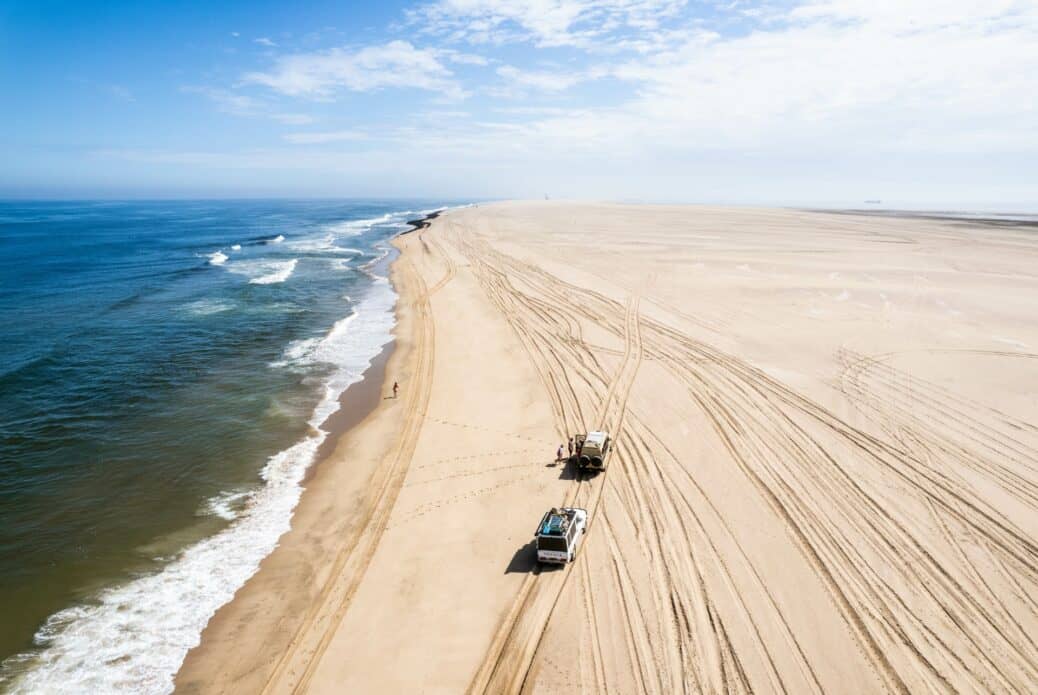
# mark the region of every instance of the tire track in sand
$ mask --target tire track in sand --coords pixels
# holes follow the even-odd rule
[[[1030,464],[1027,446],[1012,441],[1034,430],[997,413],[994,432],[968,419],[951,440],[943,430],[925,438],[925,449],[867,432],[753,364],[648,317],[639,323],[647,336],[643,353],[685,385],[688,398],[700,404],[710,431],[718,437],[749,495],[760,494],[828,601],[823,608],[844,622],[849,640],[876,678],[864,687],[878,691],[935,690],[1022,691],[1038,677],[1032,598],[1038,581],[1038,549],[1034,537],[977,490],[957,481],[947,452],[955,451],[965,465],[983,465],[999,486],[1033,508],[1033,497],[1019,484]],[[682,463],[633,452],[646,448],[634,421],[623,432],[633,447],[630,459],[620,446],[607,481],[628,514],[609,518],[618,528],[635,525],[646,542],[652,567],[637,568],[638,554],[625,554],[626,569],[671,583],[669,611],[656,611],[678,627],[662,634],[682,640],[677,658],[664,650],[654,653],[655,665],[632,653],[635,668],[682,669],[683,683],[638,680],[637,673],[602,672],[599,655],[584,688],[675,691],[693,677],[699,690],[736,692],[751,689],[804,692],[789,676],[799,670],[802,684],[835,686],[812,668],[827,653],[798,649],[798,627],[784,622],[781,607],[766,585],[757,587],[780,633],[753,635],[742,629],[763,621],[738,594],[764,583],[754,561],[742,554],[744,579],[736,584],[711,543],[724,537],[702,528],[682,478]],[[618,336],[627,332],[618,303],[596,292],[587,292],[473,239],[469,247],[482,259],[486,281],[542,372],[561,423],[581,422],[578,390],[594,394],[601,368],[571,327],[574,317]],[[513,612],[502,629],[508,641],[487,658],[500,674],[494,692],[511,692],[530,684],[522,650],[545,637]],[[661,601],[638,601],[645,592],[623,576],[600,577],[601,546],[590,542],[575,566],[593,565],[598,598],[623,594],[632,608],[649,611]],[[636,652],[641,640],[654,637],[636,617],[584,608],[599,630],[626,630]],[[931,397],[927,405],[936,418],[951,422],[970,404]],[[781,655],[784,642],[798,652],[797,663],[784,663],[766,673],[768,654]],[[539,576],[538,592],[563,591],[556,572]],[[1015,460],[1013,476],[991,465],[992,454]],[[654,549],[662,528],[679,551]],[[622,645],[614,644],[607,667],[615,669],[624,658]],[[579,484],[573,499],[591,499],[594,485]],[[921,394],[914,388],[888,400],[905,411],[904,397]],[[697,572],[713,563],[721,574],[696,580]],[[720,592],[731,592],[737,600],[722,608]],[[687,553],[682,535],[694,535],[693,553]],[[610,530],[596,523],[589,542]],[[541,605],[534,594],[518,611]],[[538,664],[547,657],[535,649],[529,661]],[[667,564],[681,570],[667,579]],[[887,375],[873,372],[873,385]],[[569,591],[587,589],[569,581]],[[691,556],[684,566],[673,560]]]
[[[399,270],[417,290],[412,305],[415,328],[413,349],[415,357],[413,397],[407,400],[400,437],[380,468],[380,479],[372,485],[375,492],[367,501],[368,510],[362,527],[338,553],[328,580],[269,677],[262,693],[305,692],[373,557],[383,534],[403,483],[420,433],[431,393],[434,352],[434,325],[431,314],[430,298],[432,293],[411,261],[402,255]],[[441,289],[453,276],[451,263],[444,278],[434,288]]]
[[[555,572],[545,573],[536,570],[525,578],[516,598],[495,635],[486,656],[468,688],[468,693],[490,693],[517,692],[522,690],[547,623],[575,566],[583,562],[594,526],[593,522],[604,484],[604,474],[593,481],[577,480],[561,506],[571,506],[577,502],[582,491],[590,488],[585,505],[589,515],[587,535],[582,541],[583,549],[576,561]],[[628,303],[624,318],[625,336],[624,355],[599,409],[596,422],[609,423],[614,441],[613,458],[617,456],[616,441],[623,434],[618,428],[622,426],[628,397],[642,359],[638,297],[633,295]],[[595,655],[594,674],[600,685],[605,687],[597,629],[592,625],[592,648]]]

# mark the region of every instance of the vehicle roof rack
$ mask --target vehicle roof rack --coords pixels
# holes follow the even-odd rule
[[[557,509],[553,509],[546,514],[540,530],[540,535],[563,535],[567,532],[570,522],[570,515],[563,511]]]

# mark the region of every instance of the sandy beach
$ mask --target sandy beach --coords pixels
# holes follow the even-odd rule
[[[178,693],[827,692],[1025,692],[1038,678],[1038,227],[976,221],[769,209],[544,202],[454,208],[394,242],[402,253],[390,272],[399,297],[394,349],[366,380],[368,390],[311,473],[290,530],[252,578],[213,618],[177,676]],[[591,524],[577,560],[561,569],[538,568],[531,536],[543,511],[561,503],[587,508]],[[605,473],[586,478],[553,460],[556,447],[571,434],[599,428],[611,431],[617,445]]]

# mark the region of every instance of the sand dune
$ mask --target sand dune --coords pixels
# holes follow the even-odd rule
[[[177,680],[182,691],[349,692],[1024,692],[1038,682],[1038,281],[1038,244],[1032,230],[979,223],[775,210],[544,203],[499,204],[451,211],[404,238],[393,276],[401,292],[400,348],[390,362],[388,379],[401,374],[402,398],[383,402],[318,469],[289,534],[249,585],[214,620]],[[536,568],[530,543],[539,514],[562,501],[584,507],[592,514],[586,543],[576,562],[558,571]],[[550,458],[566,434],[599,427],[613,431],[617,445],[607,473],[582,480]]]

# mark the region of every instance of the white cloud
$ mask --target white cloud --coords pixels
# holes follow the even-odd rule
[[[774,6],[735,9],[762,9],[761,19],[752,30],[729,36],[714,31],[660,27],[627,38],[637,55],[567,72],[526,70],[508,64],[496,69],[506,86],[486,90],[493,96],[520,96],[531,91],[560,92],[584,80],[608,76],[629,85],[632,93],[609,105],[588,103],[576,110],[521,114],[501,123],[482,122],[482,130],[453,133],[448,139],[438,132],[419,142],[454,150],[476,147],[485,152],[543,151],[553,156],[602,149],[638,157],[686,157],[691,165],[697,153],[768,154],[777,160],[807,152],[828,156],[932,156],[1038,152],[1038,75],[1038,3],[1003,0],[982,4],[960,0],[903,0],[895,3],[860,0],[812,0],[780,12]],[[667,31],[671,40],[640,51],[637,41]],[[574,21],[558,25],[570,30]],[[488,5],[474,0],[472,8]]]
[[[733,38],[704,34],[670,50],[615,66],[612,74],[637,86],[638,97],[605,118],[628,117],[632,127],[645,132],[643,124],[654,125],[641,139],[695,147],[751,147],[782,148],[822,145],[840,150],[882,147],[894,150],[958,151],[992,147],[1038,147],[1038,113],[1031,95],[1038,92],[1038,5],[1004,1],[981,4],[952,0],[907,0],[893,4],[860,0],[820,0],[794,8],[783,23]]]
[[[443,50],[439,52],[450,62],[457,64],[483,66],[488,65],[490,61],[485,57],[480,55],[460,52],[452,50]]]
[[[511,98],[520,97],[531,91],[555,93],[564,91],[585,80],[591,78],[589,73],[573,71],[536,71],[522,70],[511,65],[506,65],[498,68],[495,73],[506,81],[503,86],[492,87],[488,92],[493,95]]]
[[[269,38],[267,37],[261,37],[253,39],[254,43],[269,47],[276,47],[278,44]]]
[[[293,144],[323,144],[335,142],[339,142],[358,141],[367,139],[367,136],[362,132],[350,130],[339,130],[341,131],[323,132],[307,132],[289,133],[284,136],[284,140]]]
[[[971,27],[984,32],[1012,27],[1027,21],[1028,14],[1033,21],[1035,4],[1028,0],[989,0],[985,2],[974,2],[970,0],[908,0],[904,2],[885,2],[873,0],[808,0],[790,11],[790,17],[794,19],[814,20],[819,19],[864,23],[906,33],[953,27]]]
[[[415,88],[436,92],[447,98],[461,98],[467,95],[441,61],[442,53],[434,49],[417,48],[408,42],[398,40],[382,45],[369,46],[354,50],[336,48],[320,52],[290,55],[278,59],[272,71],[248,73],[244,78],[246,82],[266,86],[285,95],[295,96],[328,97],[341,89],[361,92],[390,87]]]
[[[564,46],[587,45],[618,30],[650,30],[659,26],[662,21],[676,16],[685,5],[685,0],[441,0],[408,11],[409,21],[421,25],[425,31],[446,36],[450,40],[477,43],[499,43],[530,40],[541,46]]]

